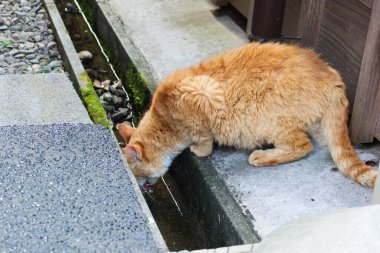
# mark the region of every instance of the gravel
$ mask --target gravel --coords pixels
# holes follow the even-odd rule
[[[57,44],[54,37],[53,31],[50,27],[50,22],[41,0],[0,0],[0,75],[7,74],[25,74],[38,73],[63,72],[62,61],[61,57],[58,51]]]

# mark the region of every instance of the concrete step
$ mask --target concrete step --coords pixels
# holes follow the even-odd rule
[[[120,40],[122,47],[117,44],[111,46],[121,51],[126,50],[133,62],[153,86],[157,84],[173,71],[199,63],[201,59],[206,59],[223,51],[240,46],[249,42],[244,32],[228,18],[224,19],[222,23],[211,13],[216,7],[204,0],[190,0],[173,2],[172,0],[157,1],[153,0],[120,0],[98,1],[90,0],[93,6],[98,5],[100,9],[96,16],[98,29],[101,36],[108,36],[107,43],[116,43]],[[110,32],[113,28],[117,33],[117,39],[109,41]]]
[[[249,151],[245,152],[222,148],[215,150],[211,157],[212,163],[220,178],[224,180],[242,208],[244,212],[252,214],[251,221],[259,235],[264,237],[280,226],[293,220],[310,215],[335,211],[339,209],[371,205],[372,190],[346,178],[339,170],[338,172],[327,148],[314,143],[314,150],[305,158],[295,162],[276,166],[260,167],[255,167],[248,164]],[[370,160],[377,161],[380,156],[380,145],[374,145],[367,148],[363,146],[355,150],[363,161]]]
[[[0,122],[0,126],[19,125],[35,125],[65,123],[92,123],[85,108],[67,76],[63,73],[49,73],[47,74],[35,74],[13,75],[0,75],[0,109],[1,113]]]
[[[38,126],[0,126],[0,142],[2,146],[0,153],[0,252],[7,252],[159,252],[147,221],[152,219],[143,209],[140,203],[142,196],[136,193],[137,185],[131,178],[131,174],[126,168],[115,142],[108,129],[98,125],[82,124],[58,124]]]

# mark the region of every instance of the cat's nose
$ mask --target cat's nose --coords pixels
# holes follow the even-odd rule
[[[158,177],[151,177],[147,178],[147,183],[151,185],[155,184],[158,180],[160,178]]]
[[[138,185],[141,187],[143,187],[147,182],[147,178],[136,178],[137,180]]]

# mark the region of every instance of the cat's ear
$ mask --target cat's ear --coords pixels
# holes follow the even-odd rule
[[[125,154],[127,159],[129,163],[141,162],[142,160],[142,146],[138,144],[129,144],[124,148],[122,149]]]
[[[124,122],[116,125],[116,129],[118,129],[119,133],[121,136],[125,141],[127,144],[129,141],[131,136],[135,130],[136,129],[132,127],[129,122]]]

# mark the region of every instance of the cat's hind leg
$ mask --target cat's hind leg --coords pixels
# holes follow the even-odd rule
[[[281,134],[279,137],[274,143],[275,148],[271,149],[263,150],[256,150],[250,154],[248,162],[252,165],[257,166],[267,166],[274,165],[291,162],[299,159],[304,157],[312,150],[313,146],[309,138],[305,132],[298,131],[294,131],[285,135],[286,134]]]
[[[196,156],[201,157],[205,157],[209,156],[212,152],[213,148],[213,139],[211,138],[212,139],[208,139],[200,141],[191,145],[190,144],[190,149]]]

